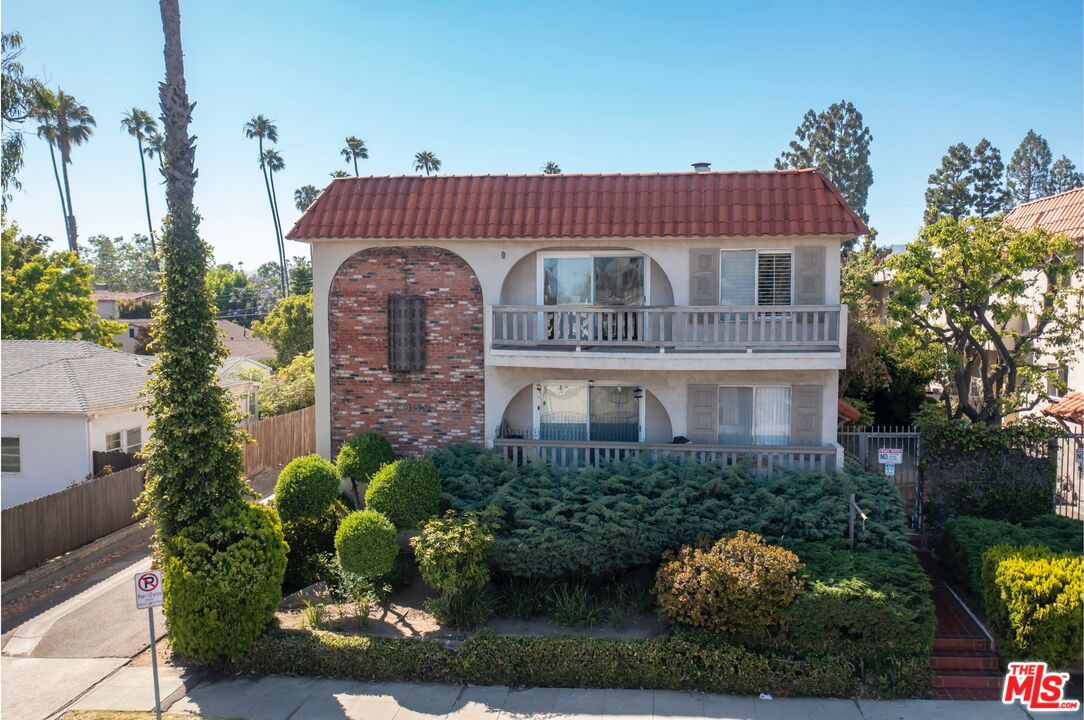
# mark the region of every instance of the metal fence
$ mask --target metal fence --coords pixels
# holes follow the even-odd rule
[[[1058,514],[1077,519],[1084,519],[1082,508],[1084,489],[1084,433],[1061,435],[1055,441],[1057,475],[1054,496],[1054,511]]]
[[[848,465],[868,471],[888,474],[900,494],[909,527],[915,530],[922,530],[922,481],[920,469],[921,449],[920,433],[912,427],[887,427],[863,429],[848,427],[839,432],[838,441],[844,450],[845,461]],[[899,450],[900,463],[889,465],[881,462],[881,450]]]

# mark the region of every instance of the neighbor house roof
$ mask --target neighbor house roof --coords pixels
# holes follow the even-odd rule
[[[1053,233],[1063,234],[1076,240],[1084,239],[1084,187],[1071,190],[1018,205],[1011,210],[1006,217],[1006,222],[1018,229],[1026,231],[1035,227],[1040,227]]]
[[[286,237],[297,241],[330,238],[382,238],[431,239],[435,238],[804,236],[817,235],[852,237],[868,233],[868,228],[821,172],[806,170],[633,174],[352,177],[335,179],[297,221]]]
[[[273,347],[265,341],[254,336],[250,330],[234,322],[220,319],[214,321],[219,330],[219,336],[226,347],[228,356],[240,356],[259,360],[276,358],[276,353]],[[144,327],[149,327],[152,322],[149,318],[123,320],[129,325]]]
[[[837,399],[837,414],[839,418],[842,418],[851,422],[858,422],[861,418],[861,412],[848,403],[841,399]]]
[[[96,301],[128,301],[137,300],[149,297],[156,297],[160,295],[160,291],[116,291],[100,289],[96,289],[92,291],[91,297]]]
[[[152,359],[112,350],[84,341],[3,340],[0,344],[0,400],[3,412],[80,414],[133,405],[138,401],[140,392],[147,381],[147,372]]]
[[[1042,414],[1076,424],[1084,424],[1084,393],[1078,392],[1070,392],[1057,402],[1045,407],[1040,410]]]
[[[5,413],[38,413],[83,414],[135,405],[148,378],[148,370],[154,359],[110,349],[84,341],[2,340],[0,345],[0,408]],[[224,373],[220,368],[218,382],[225,387],[246,382]]]

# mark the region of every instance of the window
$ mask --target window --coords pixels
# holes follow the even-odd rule
[[[629,305],[636,306],[645,304],[647,293],[644,256],[600,255],[543,256],[541,270],[541,302],[546,305]]]
[[[118,451],[122,450],[122,435],[120,431],[108,433],[106,435],[106,441],[105,448],[107,452]]]
[[[425,370],[425,313],[424,296],[390,296],[388,302],[388,370],[395,372],[409,372]]]
[[[258,402],[257,391],[254,389],[247,394],[245,398],[245,405],[244,412],[249,416],[256,418],[258,414]]]
[[[21,472],[21,458],[20,437],[3,437],[0,441],[0,471],[7,473],[17,473]]]
[[[141,428],[136,428],[130,429],[125,432],[126,438],[126,452],[131,453],[136,453],[140,451],[142,446],[142,435]]]
[[[128,332],[128,337],[133,340],[136,336],[136,326],[132,325],[129,325]]]
[[[545,383],[538,387],[538,424],[539,438],[546,440],[584,440],[616,442],[638,442],[641,438],[641,425],[643,392],[632,386],[600,385],[585,382]]]
[[[791,407],[789,387],[771,387],[767,386],[745,387],[721,386],[719,390],[719,443],[726,445],[787,445],[790,440]]]
[[[790,305],[792,301],[792,251],[723,250],[720,265],[720,304],[725,306]]]

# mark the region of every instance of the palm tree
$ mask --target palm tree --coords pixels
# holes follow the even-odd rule
[[[281,263],[285,268],[286,260],[281,220],[277,204],[277,195],[273,177],[275,172],[279,172],[285,168],[284,160],[275,149],[268,149],[263,152],[262,160],[266,168],[269,179],[272,198],[272,207],[277,231],[278,249]]]
[[[308,208],[316,199],[319,195],[321,191],[316,187],[310,184],[297,189],[294,194],[295,205],[299,212],[305,212]]]
[[[38,122],[37,136],[48,143],[59,198],[61,203],[66,236],[71,249],[71,235],[68,229],[68,216],[63,189],[57,164],[55,150],[58,140],[58,130],[55,122],[57,101],[55,94],[46,88],[40,87],[35,93],[30,113]]]
[[[254,138],[258,139],[258,157],[260,166],[265,182],[270,207],[272,214],[274,228],[277,245],[281,245],[280,235],[270,183],[264,160],[264,139],[272,143],[277,143],[277,128],[271,120],[261,114],[254,117],[244,125],[245,136],[250,139]],[[286,270],[281,260],[282,254],[280,251],[280,284],[283,297],[286,297]]]
[[[562,171],[560,167],[555,161],[549,161],[543,166],[542,170],[543,174],[552,175],[562,174]]]
[[[328,174],[331,178],[341,178],[350,177],[348,173],[342,170],[337,169]]]
[[[441,162],[431,151],[424,151],[416,153],[414,160],[414,170],[420,172],[424,170],[427,176],[440,170],[441,166]]]
[[[164,157],[162,150],[164,142],[164,138],[162,134],[156,130],[149,132],[147,139],[147,145],[143,151],[147,158],[154,160],[157,156],[159,163],[159,168],[164,174]]]
[[[359,174],[357,161],[359,158],[364,159],[369,159],[368,151],[363,140],[353,136],[345,138],[346,146],[339,152],[349,164],[352,159],[356,177]]]
[[[146,214],[153,259],[153,266],[156,273],[159,269],[155,237],[149,204],[149,197],[145,164],[145,157],[144,140],[149,141],[150,137],[157,133],[157,123],[147,111],[134,107],[130,111],[124,114],[120,126],[132,136],[136,138],[140,157]]]
[[[71,151],[73,147],[87,142],[92,134],[96,122],[86,106],[80,103],[72,96],[58,89],[56,109],[57,143],[61,156],[61,166],[67,203],[69,242],[70,248],[74,251],[78,252],[77,237],[78,233],[76,220],[74,214],[67,166],[71,164]]]

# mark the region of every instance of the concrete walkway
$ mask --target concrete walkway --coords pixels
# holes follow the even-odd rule
[[[1024,720],[1030,716],[1022,708],[995,703],[925,700],[883,701],[786,698],[763,700],[756,698],[672,691],[538,688],[515,689],[499,686],[469,686],[403,683],[368,683],[351,681],[273,676],[258,678],[226,678],[201,683],[184,693],[180,678],[174,675],[164,681],[163,693],[178,699],[163,706],[170,712],[254,720],[402,720],[452,718],[458,720],[536,718],[578,720],[627,720],[712,718],[734,720],[919,720],[934,718],[945,720]],[[131,674],[114,682],[109,679],[72,706],[85,709],[150,710],[153,706],[149,676]],[[1040,717],[1062,719],[1071,715],[1041,713]]]

